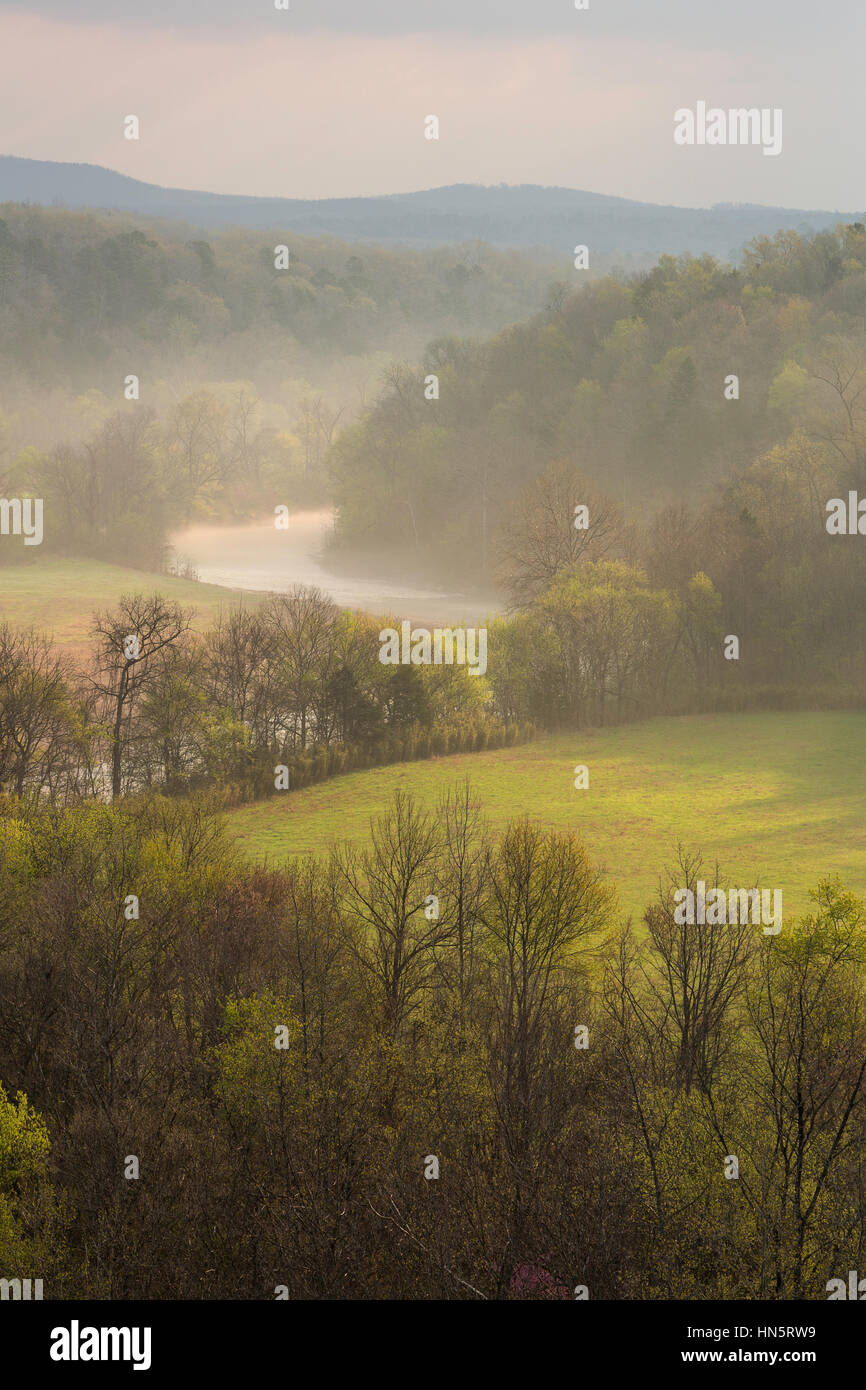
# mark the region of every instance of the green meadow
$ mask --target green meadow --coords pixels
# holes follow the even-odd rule
[[[334,840],[363,841],[370,821],[400,787],[430,809],[451,783],[469,774],[494,828],[524,813],[542,825],[576,831],[617,888],[622,910],[638,918],[679,843],[703,851],[708,869],[717,860],[730,885],[782,888],[785,916],[808,909],[809,891],[824,874],[836,874],[855,892],[866,895],[866,772],[863,765],[866,712],[786,713],[661,718],[637,725],[546,737],[519,747],[366,770],[240,808],[228,817],[240,847],[248,857],[274,864],[307,852],[323,854]],[[589,790],[574,790],[575,765],[589,766]]]
[[[113,607],[124,593],[157,592],[167,598],[196,609],[196,626],[207,627],[216,617],[219,610],[242,598],[251,603],[260,602],[260,595],[244,595],[227,588],[163,574],[152,573],[87,559],[64,558],[40,560],[0,567],[0,620],[25,628],[34,627],[52,637],[57,646],[78,648],[88,641],[94,611]]]

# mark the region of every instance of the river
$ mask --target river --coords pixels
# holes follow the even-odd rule
[[[272,518],[235,526],[198,524],[170,537],[180,564],[189,563],[201,581],[230,588],[257,591],[286,591],[295,584],[316,585],[342,607],[407,618],[426,624],[479,623],[504,610],[503,597],[491,591],[461,589],[445,584],[438,588],[409,583],[396,569],[390,570],[384,557],[380,566],[371,570],[369,557],[342,556],[331,568],[324,548],[333,532],[333,513],[329,508],[291,513],[288,529],[277,530]]]

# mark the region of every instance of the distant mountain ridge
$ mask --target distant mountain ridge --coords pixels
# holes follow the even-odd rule
[[[625,198],[557,187],[461,184],[410,193],[314,200],[220,194],[152,185],[97,165],[34,160],[0,155],[0,201],[119,211],[185,221],[204,230],[224,227],[275,228],[300,235],[330,235],[345,240],[430,247],[481,239],[497,247],[557,249],[567,256],[577,242],[600,254],[649,255],[709,252],[724,259],[735,255],[751,238],[789,228],[810,234],[843,221],[863,220],[865,213],[722,204],[709,209],[693,209],[639,202]]]

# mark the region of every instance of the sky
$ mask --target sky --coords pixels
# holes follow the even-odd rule
[[[0,153],[39,159],[97,163],[155,184],[228,193],[309,198],[395,193],[459,182],[558,185],[685,207],[740,201],[851,212],[865,205],[862,146],[866,121],[866,84],[861,76],[866,24],[865,0],[654,0],[589,0],[589,10],[576,10],[574,0],[291,0],[288,12],[266,0],[44,0],[38,5],[0,1]],[[716,107],[781,108],[782,153],[770,158],[757,146],[678,146],[673,141],[674,112],[702,101]],[[122,121],[130,113],[140,117],[140,140],[125,140]],[[439,117],[439,140],[424,139],[425,117]]]

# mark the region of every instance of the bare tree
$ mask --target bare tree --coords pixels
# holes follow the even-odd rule
[[[483,917],[492,957],[488,988],[490,1003],[485,1030],[489,1080],[496,1116],[504,1192],[500,1200],[507,1202],[504,1246],[497,1258],[497,1292],[505,1297],[525,1250],[572,1102],[561,1072],[573,1053],[573,1028],[587,1019],[573,1014],[580,991],[579,957],[607,924],[613,899],[575,835],[543,830],[526,819],[512,823],[488,858],[488,893]]]
[[[676,920],[674,893],[681,888],[694,892],[704,870],[701,857],[678,846],[676,865],[660,881],[656,903],[647,908],[644,919],[649,938],[648,949],[642,954],[639,974],[646,987],[645,1002],[638,1006],[651,1014],[659,1036],[669,1047],[672,1075],[687,1094],[696,1083],[705,1091],[710,1088],[737,1020],[735,1008],[745,993],[760,937],[754,924],[740,921],[717,925]],[[710,887],[720,889],[719,869],[716,865]]]
[[[20,797],[28,784],[38,790],[56,778],[74,735],[74,712],[62,658],[52,649],[49,639],[33,631],[15,633],[7,623],[0,626],[0,787],[7,787]]]
[[[287,728],[293,745],[307,746],[311,710],[315,704],[317,688],[334,658],[334,633],[339,614],[338,608],[322,591],[313,586],[294,585],[287,593],[275,596],[265,607],[262,616],[270,631],[274,645],[276,669],[275,680],[284,692],[285,708],[282,724]]]
[[[108,713],[112,798],[121,795],[124,745],[124,722],[128,727],[137,698],[156,674],[162,657],[189,629],[193,613],[155,593],[151,595],[123,595],[115,612],[96,613],[93,630],[96,646],[91,684],[105,702]]]
[[[501,555],[500,573],[517,606],[524,606],[546,589],[561,570],[586,559],[598,560],[615,552],[624,535],[621,513],[616,505],[590,485],[570,461],[551,464],[524,492],[512,511],[512,519],[505,527],[500,545]],[[580,504],[588,507],[588,526],[577,529],[575,509]]]
[[[411,797],[397,791],[389,812],[371,821],[371,846],[359,851],[344,847],[335,850],[335,869],[349,923],[360,929],[355,935],[355,951],[366,972],[377,984],[388,1034],[395,1038],[432,983],[436,953],[454,937],[451,914],[424,912],[429,896],[439,896],[441,865],[440,833],[428,814],[420,811]]]
[[[466,1004],[473,994],[477,972],[476,949],[486,888],[485,868],[489,846],[480,803],[473,792],[471,781],[468,777],[447,791],[439,803],[438,815],[443,830],[444,844],[444,860],[449,908],[454,928],[454,949],[456,953],[456,986],[461,1032],[464,1028]]]

